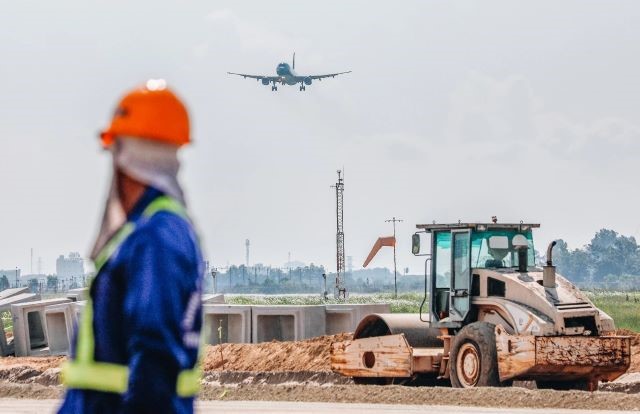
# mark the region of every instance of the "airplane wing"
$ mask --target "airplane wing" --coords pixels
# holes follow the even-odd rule
[[[335,73],[320,75],[312,75],[308,76],[309,78],[314,79],[321,79],[330,77],[333,78],[336,76],[344,74],[351,73],[351,71],[347,71],[343,72]]]
[[[280,83],[281,79],[279,76],[269,76],[255,75],[238,73],[228,72],[228,74],[234,75],[241,76],[246,79],[247,78],[249,78],[259,80],[268,79],[270,83],[271,82],[275,81]]]

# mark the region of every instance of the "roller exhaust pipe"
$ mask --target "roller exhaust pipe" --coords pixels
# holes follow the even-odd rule
[[[552,253],[553,248],[556,244],[556,241],[552,241],[549,245],[547,251],[547,257],[546,266],[543,266],[543,287],[548,288],[556,288],[556,275],[555,266],[553,266]]]

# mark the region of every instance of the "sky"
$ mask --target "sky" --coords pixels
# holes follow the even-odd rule
[[[323,265],[335,272],[335,193],[331,188],[338,168],[345,171],[345,250],[359,269],[377,237],[393,233],[387,219],[398,217],[398,267],[419,274],[424,260],[410,255],[410,237],[418,223],[489,220],[495,214],[501,222],[541,222],[536,247],[542,251],[549,241],[563,237],[573,249],[585,245],[599,228],[611,228],[625,235],[640,236],[637,159],[640,154],[640,3],[632,1],[360,1],[122,1],[59,0],[54,2],[26,1],[4,3],[0,21],[0,206],[0,268],[30,270],[30,248],[34,249],[34,272],[41,256],[43,272],[54,273],[56,256],[76,250],[86,256],[96,233],[111,172],[109,156],[98,146],[97,133],[107,124],[121,94],[150,78],[164,78],[189,106],[194,144],[182,152],[181,179],[208,258],[215,266],[244,262],[244,239],[251,239],[251,263],[282,265],[288,258]],[[272,75],[278,62],[289,61],[295,50],[297,73],[318,74],[352,70],[351,74],[311,84],[304,93],[282,85],[276,93],[256,81],[227,75],[227,71]],[[391,251],[382,251],[370,266],[393,266]]]

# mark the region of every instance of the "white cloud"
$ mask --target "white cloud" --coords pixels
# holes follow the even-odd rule
[[[231,10],[229,9],[221,9],[219,10],[215,10],[211,12],[206,16],[206,20],[211,21],[227,20],[235,18],[235,16]]]
[[[287,50],[290,44],[294,44],[294,39],[278,31],[266,27],[254,21],[251,21],[240,16],[231,9],[221,9],[210,12],[206,17],[206,21],[215,26],[227,26],[231,28],[240,43],[241,47],[249,49],[264,49],[278,51],[285,49]]]
[[[563,113],[548,111],[544,106],[544,100],[536,94],[527,78],[523,76],[511,76],[501,80],[477,73],[471,73],[454,91],[450,98],[450,108],[443,134],[451,145],[463,144],[468,150],[493,155],[515,153],[519,150],[538,148],[559,159],[575,159],[587,162],[612,160],[640,155],[640,126],[618,117],[602,117],[587,123],[573,121]]]

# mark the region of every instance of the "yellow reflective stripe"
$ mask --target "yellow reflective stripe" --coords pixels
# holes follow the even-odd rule
[[[120,246],[128,236],[132,233],[135,228],[133,223],[128,222],[121,227],[118,231],[107,243],[104,247],[99,253],[94,261],[96,272],[100,272],[99,271]]]
[[[76,352],[76,360],[83,363],[90,363],[94,361],[94,351],[95,345],[93,327],[93,307],[92,300],[89,298],[81,316],[81,322],[78,333]]]
[[[86,362],[72,361],[74,362],[66,362],[63,366],[61,372],[62,381],[69,388],[90,390],[115,393],[122,394],[126,392],[128,387],[129,373],[128,367],[122,365],[92,361]]]
[[[180,372],[177,379],[176,390],[178,397],[191,397],[197,395],[200,389],[200,379],[202,375],[201,365],[197,364],[196,368],[189,370],[184,370]]]
[[[165,211],[173,213],[178,215],[183,218],[187,219],[187,213],[185,207],[181,203],[174,199],[170,197],[166,196],[159,196],[150,203],[145,209],[142,214],[147,218],[153,216],[156,212]]]
[[[176,387],[177,395],[181,397],[188,397],[197,395],[199,393],[201,385],[200,380],[203,374],[202,367],[202,362],[204,350],[205,350],[206,342],[205,332],[203,327],[200,334],[200,344],[199,346],[197,360],[194,368],[190,370],[184,370],[179,373]]]
[[[69,388],[90,390],[123,394],[128,390],[129,370],[127,366],[117,364],[97,362],[82,363],[78,361],[71,362],[67,361],[62,365],[61,376],[63,384]],[[184,398],[196,396],[200,388],[200,378],[202,374],[201,369],[199,367],[189,370],[184,370],[180,372],[177,379],[176,390],[177,395]]]

